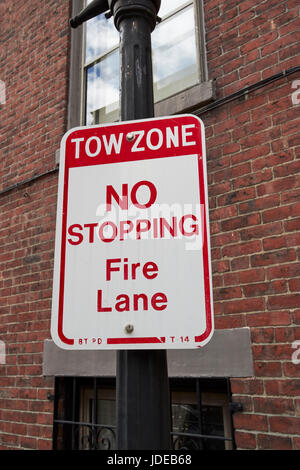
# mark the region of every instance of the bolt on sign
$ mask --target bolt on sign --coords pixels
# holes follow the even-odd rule
[[[66,133],[61,142],[54,278],[51,329],[53,341],[63,349],[175,349],[200,347],[207,343],[213,334],[213,313],[204,128],[202,121],[193,115],[175,116],[75,128]]]

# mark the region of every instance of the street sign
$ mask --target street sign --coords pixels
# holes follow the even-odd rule
[[[66,349],[176,349],[201,347],[208,342],[213,333],[213,311],[210,254],[207,185],[204,128],[202,121],[193,115],[174,116],[75,128],[67,132],[61,141],[54,275],[51,327],[52,338],[59,347]]]

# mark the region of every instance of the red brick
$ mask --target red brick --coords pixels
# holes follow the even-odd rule
[[[270,416],[269,421],[270,427],[270,431],[283,433],[288,434],[300,434],[300,422],[299,418],[280,416],[281,417],[276,417]]]
[[[282,308],[282,309],[291,308],[295,308],[299,306],[300,304],[300,294],[286,294],[288,295],[283,295],[273,296],[268,298],[268,308],[272,310]]]
[[[43,450],[47,451],[51,451],[52,449],[52,441],[51,439],[45,440],[47,439],[38,439],[37,445],[39,450],[43,451]]]
[[[254,297],[272,294],[286,292],[287,290],[287,285],[285,280],[278,280],[278,281],[262,283],[255,283],[243,286],[243,291],[246,297]]]
[[[228,261],[217,261],[212,263],[212,271],[217,273],[229,271],[230,270],[230,266]]]
[[[260,361],[255,363],[255,374],[259,377],[281,377],[282,375],[282,367],[280,362],[276,362],[268,361],[264,362]]]
[[[237,298],[241,298],[242,296],[242,291],[240,287],[236,287],[232,288],[233,287],[228,288],[220,287],[222,288],[214,289],[214,299],[215,301],[220,300],[225,300]]]
[[[268,196],[264,197],[256,198],[249,201],[243,202],[239,204],[239,210],[241,214],[243,213],[250,212],[254,212],[274,207],[278,207],[280,203],[280,195],[271,195],[273,196]]]
[[[37,423],[41,425],[52,425],[53,421],[53,417],[52,413],[39,413],[37,417]]]
[[[264,299],[262,298],[257,298],[253,299],[250,299],[236,300],[228,302],[224,302],[224,312],[225,314],[229,314],[247,312],[253,312],[262,310],[264,307]]]
[[[280,222],[273,222],[273,223],[256,226],[240,230],[240,236],[242,240],[249,240],[253,239],[258,238],[258,239],[267,237],[268,236],[277,234],[281,234],[283,231],[282,223]]]
[[[272,238],[267,238],[263,240],[263,242],[264,250],[268,251],[269,250],[273,250],[282,248],[287,246],[286,237],[270,237]]]
[[[29,449],[36,450],[37,448],[37,439],[33,438],[26,437],[22,437],[20,440],[20,447],[23,449]]]
[[[296,253],[294,249],[285,249],[281,250],[254,255],[251,256],[251,267],[265,266],[283,263],[289,261],[296,261]]]
[[[252,269],[238,272],[230,273],[225,273],[223,277],[224,279],[224,285],[236,285],[248,283],[252,281],[253,282],[264,281],[265,277],[265,274],[264,269],[260,268],[256,268],[258,269]]]
[[[274,340],[274,328],[252,328],[251,331],[251,336],[252,344],[259,343],[272,343]]]
[[[247,394],[251,395],[256,394],[254,395],[262,394],[264,390],[264,385],[262,380],[260,379],[254,378],[246,379],[248,378],[245,378],[241,379],[231,379],[230,384],[231,382],[231,390],[233,394]]]
[[[300,310],[295,310],[292,314],[293,318],[293,322],[296,324],[300,324]]]
[[[255,414],[238,413],[233,416],[234,425],[235,429],[253,430],[258,431],[264,431],[268,430],[268,426],[267,417],[263,415]]]
[[[222,315],[215,317],[215,328],[218,329],[224,329],[241,328],[245,327],[245,315],[243,314],[234,314],[232,315],[226,316]]]
[[[284,375],[288,377],[299,377],[299,364],[297,363],[288,362],[283,364]],[[294,348],[291,352],[291,358],[292,360],[292,355],[295,351]],[[299,353],[297,356],[297,359],[299,359]]]
[[[253,225],[257,225],[259,224],[261,219],[259,214],[255,214],[251,215],[239,217],[234,218],[221,222],[221,229],[226,232],[226,231],[233,230]]]
[[[240,165],[229,167],[229,165],[225,168],[220,171],[217,171],[214,175],[214,182],[224,181],[229,179],[233,179],[241,176],[242,175],[247,174],[251,172],[251,166],[249,162],[247,162]]]
[[[252,397],[251,397],[247,395],[234,395],[233,400],[233,402],[241,405],[242,407],[243,412],[248,413],[249,413],[253,412],[253,408]]]
[[[293,437],[293,442],[294,450],[300,450],[300,436],[299,438],[297,437]]]
[[[218,197],[217,200],[217,205],[220,206],[224,206],[238,202],[250,199],[252,200],[255,196],[255,189],[253,188],[245,188],[243,189],[234,191]]]
[[[267,182],[260,185],[257,189],[257,193],[259,196],[268,195],[266,194],[276,193],[284,191],[290,190],[299,186],[300,184],[300,180],[298,176],[297,175],[293,175],[285,178],[281,178],[271,182]]]
[[[227,246],[222,249],[222,255],[225,257],[232,257],[245,255],[261,251],[262,247],[262,245],[261,241],[255,240],[256,241],[251,241],[249,242],[232,245]]]
[[[238,449],[247,449],[251,450],[256,448],[256,435],[251,433],[243,432],[239,431],[235,431],[235,440],[237,448]]]
[[[257,0],[245,0],[244,2],[239,4],[239,11],[242,12],[252,8],[253,10],[257,5]]]
[[[242,162],[251,160],[252,161],[259,157],[263,157],[264,161],[268,161],[269,157],[268,155],[270,152],[270,145],[265,143],[264,144],[256,146],[255,148],[251,148],[243,151],[238,154],[233,155],[231,158],[232,165],[236,165],[242,163]],[[247,111],[247,104],[245,105]],[[253,162],[254,166],[255,162]]]
[[[240,238],[238,233],[236,232],[230,232],[232,233],[227,233],[213,236],[212,238],[211,236],[211,242],[212,246],[222,246],[240,241]]]
[[[260,171],[264,169],[265,168],[272,168],[276,166],[284,163],[285,164],[294,158],[292,151],[288,150],[286,150],[276,154],[272,154],[268,156],[268,158],[264,157],[260,158],[258,158],[252,162],[253,171]],[[286,117],[286,111],[285,113],[285,119]]]
[[[299,173],[300,169],[300,161],[298,160],[299,161],[294,161],[282,166],[278,166],[273,170],[275,178],[276,177],[281,177],[288,176],[292,174]]]
[[[299,230],[300,228],[300,218],[295,218],[297,219],[293,219],[285,221],[284,224],[285,231],[292,231]]]
[[[274,415],[293,415],[295,411],[294,401],[291,399],[282,398],[282,397],[278,398],[274,398],[266,397],[268,398],[260,397],[254,397],[253,400],[254,408],[254,412],[267,414]]]
[[[297,279],[293,279],[289,280],[289,288],[291,292],[300,292],[300,278],[295,278]]]
[[[282,343],[286,342],[290,343],[297,339],[300,335],[299,327],[292,327],[290,328],[276,328],[275,333],[275,341],[278,343]]]
[[[262,434],[258,434],[257,439],[258,445],[258,449],[263,450],[291,450],[293,447],[291,438],[279,436],[278,435]]]
[[[286,396],[293,397],[299,395],[300,387],[300,379],[296,379],[288,378],[290,379],[270,380],[265,381],[265,388],[267,395],[274,396]]]
[[[284,278],[300,277],[300,263],[296,262],[296,263],[285,264],[280,266],[274,266],[267,269],[267,279]]]
[[[10,435],[2,434],[0,437],[0,442],[4,445],[10,447],[19,447],[19,436]]]
[[[247,269],[250,267],[249,258],[248,256],[240,256],[242,257],[235,258],[231,260],[230,265],[232,271]]]
[[[227,192],[231,190],[231,186],[230,182],[227,181],[220,184],[215,185],[211,186],[210,187],[209,195],[212,196],[222,194]]]
[[[300,206],[299,204],[295,204],[293,205],[284,206],[274,209],[272,209],[264,211],[263,216],[263,220],[266,224],[267,223],[278,220],[287,219],[287,218],[292,216],[296,216],[300,214]]]
[[[238,214],[238,210],[236,206],[227,206],[229,207],[224,207],[213,210],[211,210],[210,215],[210,220],[218,220],[225,219],[230,217],[235,216]]]
[[[290,360],[291,356],[291,348],[290,344],[258,344],[252,346],[253,356],[255,359],[264,360]]]

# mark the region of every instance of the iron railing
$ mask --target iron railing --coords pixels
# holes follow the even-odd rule
[[[87,379],[77,377],[62,379],[57,378],[55,400],[55,409],[53,435],[53,450],[116,450],[116,434],[117,430],[115,424],[102,424],[97,422],[98,412],[98,389],[104,385],[100,378],[90,378],[88,385],[85,383]],[[227,433],[225,437],[225,429],[220,430],[220,422],[218,432],[216,434],[216,423],[208,422],[206,414],[208,407],[202,403],[202,387],[204,382],[205,388],[212,386],[219,380],[209,382],[202,379],[194,379],[193,383],[196,391],[197,402],[190,411],[193,419],[180,429],[176,428],[175,423],[172,422],[171,436],[174,450],[201,450],[235,448],[232,415],[235,409],[232,405],[229,379],[223,379],[221,383],[222,393],[226,392],[228,399],[228,409],[229,423],[227,423]],[[89,421],[80,421],[80,389],[83,385],[93,389],[92,399],[90,400]],[[170,389],[174,389],[171,382]],[[215,431],[210,433],[210,428]],[[185,407],[184,405],[174,405]],[[230,430],[228,434],[228,424]]]

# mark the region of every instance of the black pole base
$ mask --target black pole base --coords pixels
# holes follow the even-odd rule
[[[117,352],[117,445],[119,450],[171,450],[170,417],[170,400],[166,350],[129,350]],[[161,0],[110,0],[115,23],[120,33],[121,89],[121,120],[125,121],[146,118],[154,117],[153,82],[151,47],[151,33],[154,29]]]
[[[121,351],[117,353],[117,401],[118,405],[117,414],[117,449],[122,450],[171,450],[169,388],[167,366],[166,351],[157,351],[141,350],[139,351]]]

